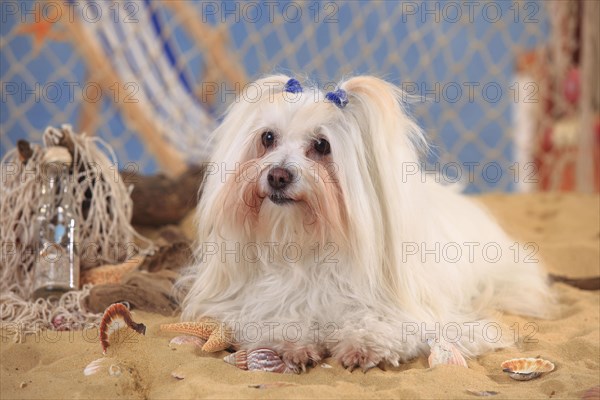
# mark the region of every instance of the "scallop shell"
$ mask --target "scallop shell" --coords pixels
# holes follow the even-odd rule
[[[241,350],[224,357],[224,361],[237,367],[244,370],[272,372],[279,373],[293,373],[295,372],[288,368],[275,351],[265,348],[260,348],[249,351]]]
[[[539,377],[542,373],[553,371],[555,367],[553,363],[544,359],[534,358],[519,358],[517,359],[511,359],[503,362],[501,366],[504,372],[508,373],[509,376],[515,380],[524,381],[530,380]]]
[[[105,368],[105,364],[109,359],[106,357],[102,357],[91,362],[85,367],[83,372],[85,376],[89,376],[97,373],[101,370]]]
[[[429,338],[427,341],[431,349],[431,353],[428,359],[430,368],[442,364],[464,366],[462,367],[468,368],[467,362],[456,346],[442,339],[435,341]]]

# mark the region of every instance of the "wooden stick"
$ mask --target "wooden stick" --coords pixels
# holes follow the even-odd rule
[[[134,205],[133,210],[132,222],[134,225],[159,226],[170,224],[176,224],[194,208],[198,201],[198,193],[204,174],[204,168],[199,166],[193,166],[174,180],[164,175],[146,176],[121,172],[125,184],[134,184],[131,196]]]

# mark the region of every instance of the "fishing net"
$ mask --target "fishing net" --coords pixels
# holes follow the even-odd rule
[[[13,323],[12,328],[20,333],[47,327],[77,328],[88,322],[94,321],[99,316],[84,309],[82,301],[89,293],[90,287],[86,286],[81,290],[68,292],[57,298],[33,300],[32,295],[36,260],[40,257],[39,228],[35,221],[42,203],[41,188],[50,173],[44,170],[43,156],[48,149],[57,146],[64,146],[71,152],[73,161],[71,175],[74,200],[74,217],[77,222],[78,236],[77,241],[82,271],[105,264],[117,264],[138,255],[149,253],[152,249],[152,243],[137,233],[131,226],[132,206],[129,189],[123,182],[118,173],[111,168],[116,162],[113,150],[99,138],[75,134],[67,124],[60,129],[48,128],[43,135],[43,143],[30,146],[24,143],[18,148],[7,153],[2,161],[3,184],[1,188],[0,221],[0,235],[3,247],[0,262],[0,318],[3,323]]]

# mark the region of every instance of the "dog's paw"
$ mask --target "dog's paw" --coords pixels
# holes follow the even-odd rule
[[[364,372],[366,372],[370,369],[379,365],[383,362],[383,357],[375,351],[367,347],[349,343],[342,343],[334,349],[333,354],[334,358],[345,368],[352,372],[354,369],[359,368]]]
[[[281,351],[281,357],[283,362],[292,370],[297,373],[306,372],[306,367],[315,365],[322,359],[321,354],[317,346],[313,344],[303,345],[299,345],[291,343],[286,343]]]

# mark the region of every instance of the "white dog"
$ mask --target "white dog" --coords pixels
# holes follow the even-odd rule
[[[402,107],[402,93],[397,87],[375,77],[359,76],[342,82],[337,91],[324,94],[313,88],[303,88],[297,80],[282,76],[270,76],[248,85],[227,113],[220,127],[215,132],[216,148],[203,187],[197,213],[198,237],[197,263],[185,279],[190,284],[183,306],[183,318],[188,320],[210,315],[235,328],[236,339],[243,348],[269,347],[279,352],[287,365],[298,370],[329,355],[351,369],[359,367],[365,370],[384,362],[394,365],[428,352],[427,337],[452,341],[468,357],[508,344],[512,334],[488,319],[493,309],[547,318],[553,299],[540,264],[523,262],[526,254],[480,206],[447,187],[422,179],[419,157],[426,144],[422,132]]]

